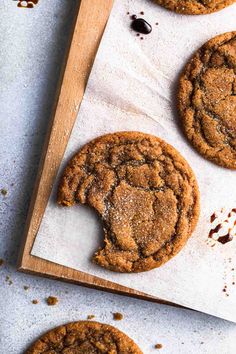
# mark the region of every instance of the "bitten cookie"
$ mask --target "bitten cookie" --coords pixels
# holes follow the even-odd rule
[[[180,81],[178,100],[180,113],[183,121],[184,130],[188,138],[199,152],[205,157],[219,165],[232,169],[236,169],[236,32],[230,32],[216,37],[207,42],[194,56],[186,66],[181,76]]]
[[[105,243],[104,248],[99,250],[93,258],[94,262],[108,269],[119,272],[140,272],[149,270],[160,266],[178,253],[190,236],[197,222],[199,211],[199,194],[196,180],[192,171],[188,164],[180,154],[171,146],[162,140],[154,136],[137,132],[120,132],[99,137],[84,146],[71,160],[65,170],[59,186],[58,197],[58,203],[65,206],[71,206],[77,202],[90,205],[96,210],[102,219],[105,237]]]
[[[236,1],[234,0],[155,0],[158,4],[172,11],[174,11],[178,13],[185,14],[194,15],[207,14],[218,11],[234,3]]]
[[[37,340],[24,354],[57,354],[55,353],[68,354],[142,354],[142,352],[134,342],[126,335],[114,327],[104,324],[93,322],[82,321],[67,324],[56,328],[50,331]]]

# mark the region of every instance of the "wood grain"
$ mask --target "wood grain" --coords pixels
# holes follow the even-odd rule
[[[50,194],[56,176],[68,142],[70,134],[74,125],[83,96],[90,71],[112,7],[113,0],[82,0],[76,17],[73,34],[70,47],[68,51],[67,60],[64,66],[64,74],[61,78],[50,126],[48,131],[37,178],[27,218],[23,242],[19,260],[19,266],[18,270],[43,276],[75,283],[85,286],[103,290],[137,297],[148,300],[166,303],[166,302],[134,290],[76,270],[47,261],[31,255],[30,253],[42,219]]]

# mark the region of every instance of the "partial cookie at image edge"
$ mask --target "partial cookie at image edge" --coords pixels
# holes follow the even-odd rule
[[[96,322],[86,321],[79,321],[66,324],[53,329],[48,332],[39,338],[24,354],[41,354],[46,353],[51,350],[60,350],[61,353],[63,349],[70,350],[76,350],[76,353],[92,353],[96,351],[98,353],[111,352],[115,354],[123,353],[132,354],[143,354],[141,350],[134,341],[125,334],[113,326]]]
[[[185,134],[192,144],[204,157],[221,166],[231,169],[236,169],[236,125],[235,121],[236,109],[236,66],[235,62],[236,58],[236,32],[229,32],[217,36],[211,39],[200,48],[196,52],[186,65],[179,79],[178,104],[178,108],[182,120],[182,124]]]
[[[207,4],[204,4],[204,2],[195,0],[194,1],[184,0],[154,0],[157,4],[162,6],[171,11],[173,11],[180,14],[191,15],[201,15],[213,13],[221,10],[228,6],[232,5],[236,1],[234,0],[226,0],[222,1],[216,0],[211,1]]]

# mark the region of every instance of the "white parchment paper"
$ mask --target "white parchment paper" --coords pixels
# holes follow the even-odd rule
[[[217,242],[214,247],[206,242],[211,225],[209,219],[211,214],[224,208],[225,214],[236,206],[236,172],[227,170],[212,164],[196,153],[183,136],[180,127],[175,105],[176,85],[179,73],[190,56],[207,40],[215,35],[236,29],[236,4],[218,13],[205,16],[182,16],[165,10],[151,1],[137,0],[116,0],[96,58],[76,123],[72,132],[60,171],[76,151],[89,140],[105,133],[126,130],[138,130],[156,135],[164,139],[178,149],[191,165],[198,179],[201,195],[201,215],[197,228],[184,249],[176,257],[160,268],[140,274],[119,274],[108,271],[91,263],[91,256],[102,243],[102,233],[100,221],[93,211],[87,207],[79,205],[71,208],[58,207],[55,202],[56,182],[38,234],[32,250],[33,255],[104,278],[166,300],[230,320],[236,321],[236,288],[233,284],[236,265],[236,239],[224,245]],[[153,32],[142,40],[130,29],[130,20],[127,11],[133,14],[145,13],[144,18],[153,25]],[[221,291],[227,283],[227,292]]]

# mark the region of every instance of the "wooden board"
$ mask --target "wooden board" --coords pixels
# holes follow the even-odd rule
[[[24,236],[19,261],[19,266],[18,270],[43,276],[75,283],[85,286],[122,294],[133,296],[148,300],[166,303],[166,302],[137,291],[88,274],[63,266],[45,260],[31,255],[30,253],[42,219],[52,188],[56,176],[68,142],[70,134],[77,116],[91,68],[111,10],[113,2],[113,0],[81,0],[80,6],[74,24],[74,30],[72,35],[70,48],[68,50],[67,59],[64,65],[50,126],[47,135],[35,187],[28,214]]]

